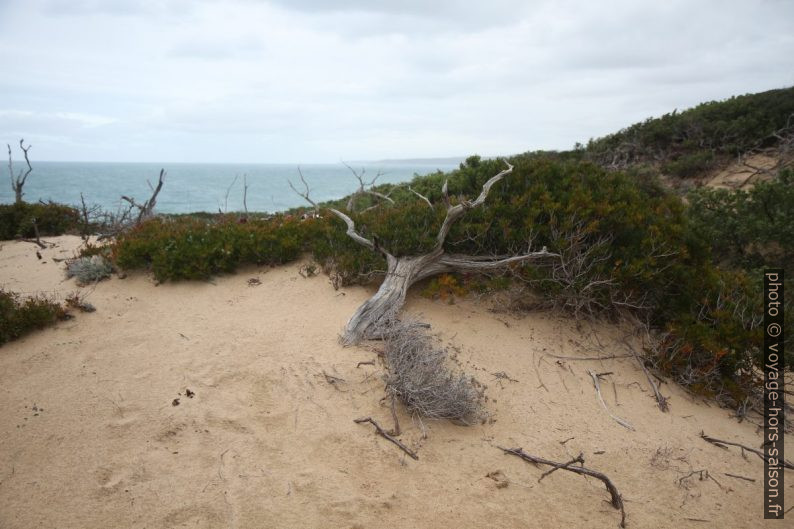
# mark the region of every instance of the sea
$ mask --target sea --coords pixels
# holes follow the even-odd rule
[[[163,188],[157,198],[156,212],[164,213],[223,212],[243,211],[244,182],[247,186],[247,209],[252,212],[276,212],[308,204],[289,187],[288,180],[300,190],[304,189],[299,176],[299,169],[309,186],[311,198],[317,202],[340,198],[356,190],[360,184],[349,168],[342,164],[258,164],[51,162],[33,162],[33,168],[24,187],[24,200],[28,202],[49,201],[77,205],[81,203],[81,192],[87,205],[98,205],[107,211],[115,212],[122,206],[121,195],[127,195],[142,203],[152,194],[149,185],[156,186],[161,168],[166,172]],[[349,164],[367,183],[380,173],[376,183],[409,183],[415,176],[456,169],[459,164],[447,159],[433,162],[365,162]],[[12,203],[14,198],[9,179],[0,179],[0,203]],[[15,160],[15,173],[23,166]]]

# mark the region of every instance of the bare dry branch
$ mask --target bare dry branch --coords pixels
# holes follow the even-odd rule
[[[359,424],[367,422],[371,423],[375,428],[377,433],[397,446],[408,455],[415,460],[419,459],[418,455],[397,439],[381,428],[379,424],[370,417],[355,419],[354,422]]]
[[[735,446],[740,448],[742,452],[747,451],[754,454],[763,460],[767,460],[763,451],[748,447],[739,443],[717,439],[706,435],[702,430],[700,436],[700,437],[707,442],[708,442],[722,448],[726,448],[726,445]],[[785,468],[794,470],[794,464],[786,460],[780,459],[780,466]]]
[[[432,209],[433,209],[433,205],[427,197],[419,193],[413,189],[409,186],[408,187],[409,191],[411,192],[421,199]]]
[[[582,464],[584,459],[580,457],[570,463],[559,463],[528,454],[521,448],[507,448],[497,447],[505,453],[519,457],[525,461],[536,465],[541,464],[555,467],[555,469],[563,469],[575,473],[596,478],[603,482],[611,497],[611,503],[614,508],[621,511],[621,521],[620,526],[625,528],[625,512],[623,502],[620,494],[615,486],[609,478],[603,473],[589,469],[583,466],[569,466],[581,458]]]
[[[473,201],[464,201],[454,206],[450,205],[450,200],[448,194],[448,181],[445,181],[442,191],[444,202],[447,208],[447,214],[438,233],[436,240],[436,249],[441,250],[448,234],[453,224],[469,210],[482,205],[487,197],[492,186],[513,171],[513,167],[510,163],[505,161],[507,168],[490,178],[483,186],[480,195]]]
[[[304,186],[305,190],[304,192],[299,192],[288,178],[287,181],[291,189],[297,194],[306,200],[310,204],[314,207],[315,211],[315,216],[319,215],[319,206],[310,197],[310,189],[305,179],[299,166],[298,165],[298,169],[299,177]]]
[[[588,372],[592,378],[598,399],[603,408],[606,410],[610,417],[623,427],[633,431],[635,430],[631,424],[617,416],[612,413],[607,406],[604,400],[600,390],[600,385],[598,375],[589,369]]]
[[[153,188],[150,183],[149,185],[152,190],[152,194],[149,199],[142,204],[138,204],[135,199],[127,196],[122,196],[121,198],[129,203],[133,207],[137,208],[139,211],[135,224],[139,224],[152,215],[156,204],[156,199],[164,184],[165,170],[161,168],[157,186]]]
[[[19,145],[21,150],[23,151],[25,161],[27,165],[27,169],[23,172],[22,170],[15,176],[14,172],[11,147],[7,143],[9,160],[8,165],[12,188],[15,194],[15,203],[22,203],[23,189],[27,178],[33,169],[29,159],[28,152],[31,146],[25,147],[24,144],[24,139],[20,139]]]

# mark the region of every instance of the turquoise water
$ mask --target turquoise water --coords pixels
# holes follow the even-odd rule
[[[277,164],[184,164],[72,162],[33,162],[33,169],[24,188],[24,199],[29,202],[53,200],[60,203],[79,204],[81,191],[88,204],[100,204],[105,210],[116,211],[121,204],[120,195],[132,196],[142,202],[150,196],[147,179],[155,186],[161,167],[166,170],[165,184],[157,200],[157,211],[162,213],[217,212],[219,208],[225,211],[241,211],[243,207],[243,176],[248,182],[247,204],[249,211],[279,211],[307,204],[288,187],[287,179],[291,179],[300,190],[297,165]],[[343,197],[358,188],[358,181],[343,164],[301,164],[301,171],[311,187],[311,197],[318,202]],[[410,181],[415,174],[425,175],[439,170],[453,170],[457,165],[403,165],[395,163],[386,163],[381,165],[352,165],[358,171],[365,169],[365,182],[379,172],[383,173],[377,183],[398,183]],[[10,183],[6,174],[0,182],[0,204],[14,201]],[[236,175],[238,179],[229,192],[227,203],[225,196]],[[15,169],[22,167],[16,162]]]

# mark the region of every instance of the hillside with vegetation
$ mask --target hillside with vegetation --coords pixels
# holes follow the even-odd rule
[[[243,264],[274,265],[295,261],[308,252],[336,286],[378,283],[384,279],[385,257],[347,237],[345,223],[328,211],[330,206],[347,212],[361,234],[395,256],[416,256],[431,250],[446,212],[444,185],[452,205],[477,196],[485,183],[509,162],[515,169],[492,189],[483,206],[472,210],[453,226],[443,245],[445,253],[487,257],[510,256],[545,247],[560,258],[542,263],[517,263],[498,272],[445,274],[428,279],[420,289],[431,296],[460,296],[470,292],[511,291],[511,310],[558,309],[577,319],[629,319],[646,330],[645,357],[647,366],[731,407],[760,405],[758,368],[761,357],[761,268],[784,267],[790,279],[794,243],[794,176],[786,165],[748,191],[697,189],[684,198],[663,183],[666,175],[695,179],[730,159],[757,149],[777,149],[782,159],[790,154],[794,88],[736,97],[651,119],[568,152],[530,152],[505,159],[468,158],[456,171],[415,177],[410,184],[374,186],[328,204],[268,216],[244,214],[154,217],[123,229],[108,247],[87,246],[83,255],[101,254],[120,269],[149,269],[158,281],[195,280],[232,272]],[[2,206],[5,235],[31,236],[31,212],[45,205]],[[80,227],[79,211],[67,216],[59,209],[57,219],[71,219],[74,230]],[[794,366],[794,350],[789,337],[787,364]],[[38,219],[49,218],[36,210]]]
[[[716,168],[721,167],[746,154],[790,145],[794,126],[794,87],[734,97],[724,101],[712,101],[681,112],[676,110],[657,118],[651,118],[599,139],[591,140],[583,149],[585,157],[607,167],[623,169],[640,166],[650,166],[669,176],[680,178],[694,178]]]

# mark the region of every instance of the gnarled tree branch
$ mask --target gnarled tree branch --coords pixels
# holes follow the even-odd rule
[[[442,194],[444,202],[447,208],[447,213],[436,238],[436,246],[434,250],[441,250],[448,234],[451,228],[457,220],[463,216],[467,210],[474,208],[483,204],[489,193],[492,186],[513,171],[513,166],[508,162],[506,162],[507,168],[491,178],[485,183],[479,196],[473,201],[463,201],[460,203],[452,206],[448,195],[448,181],[445,181],[442,190]]]

